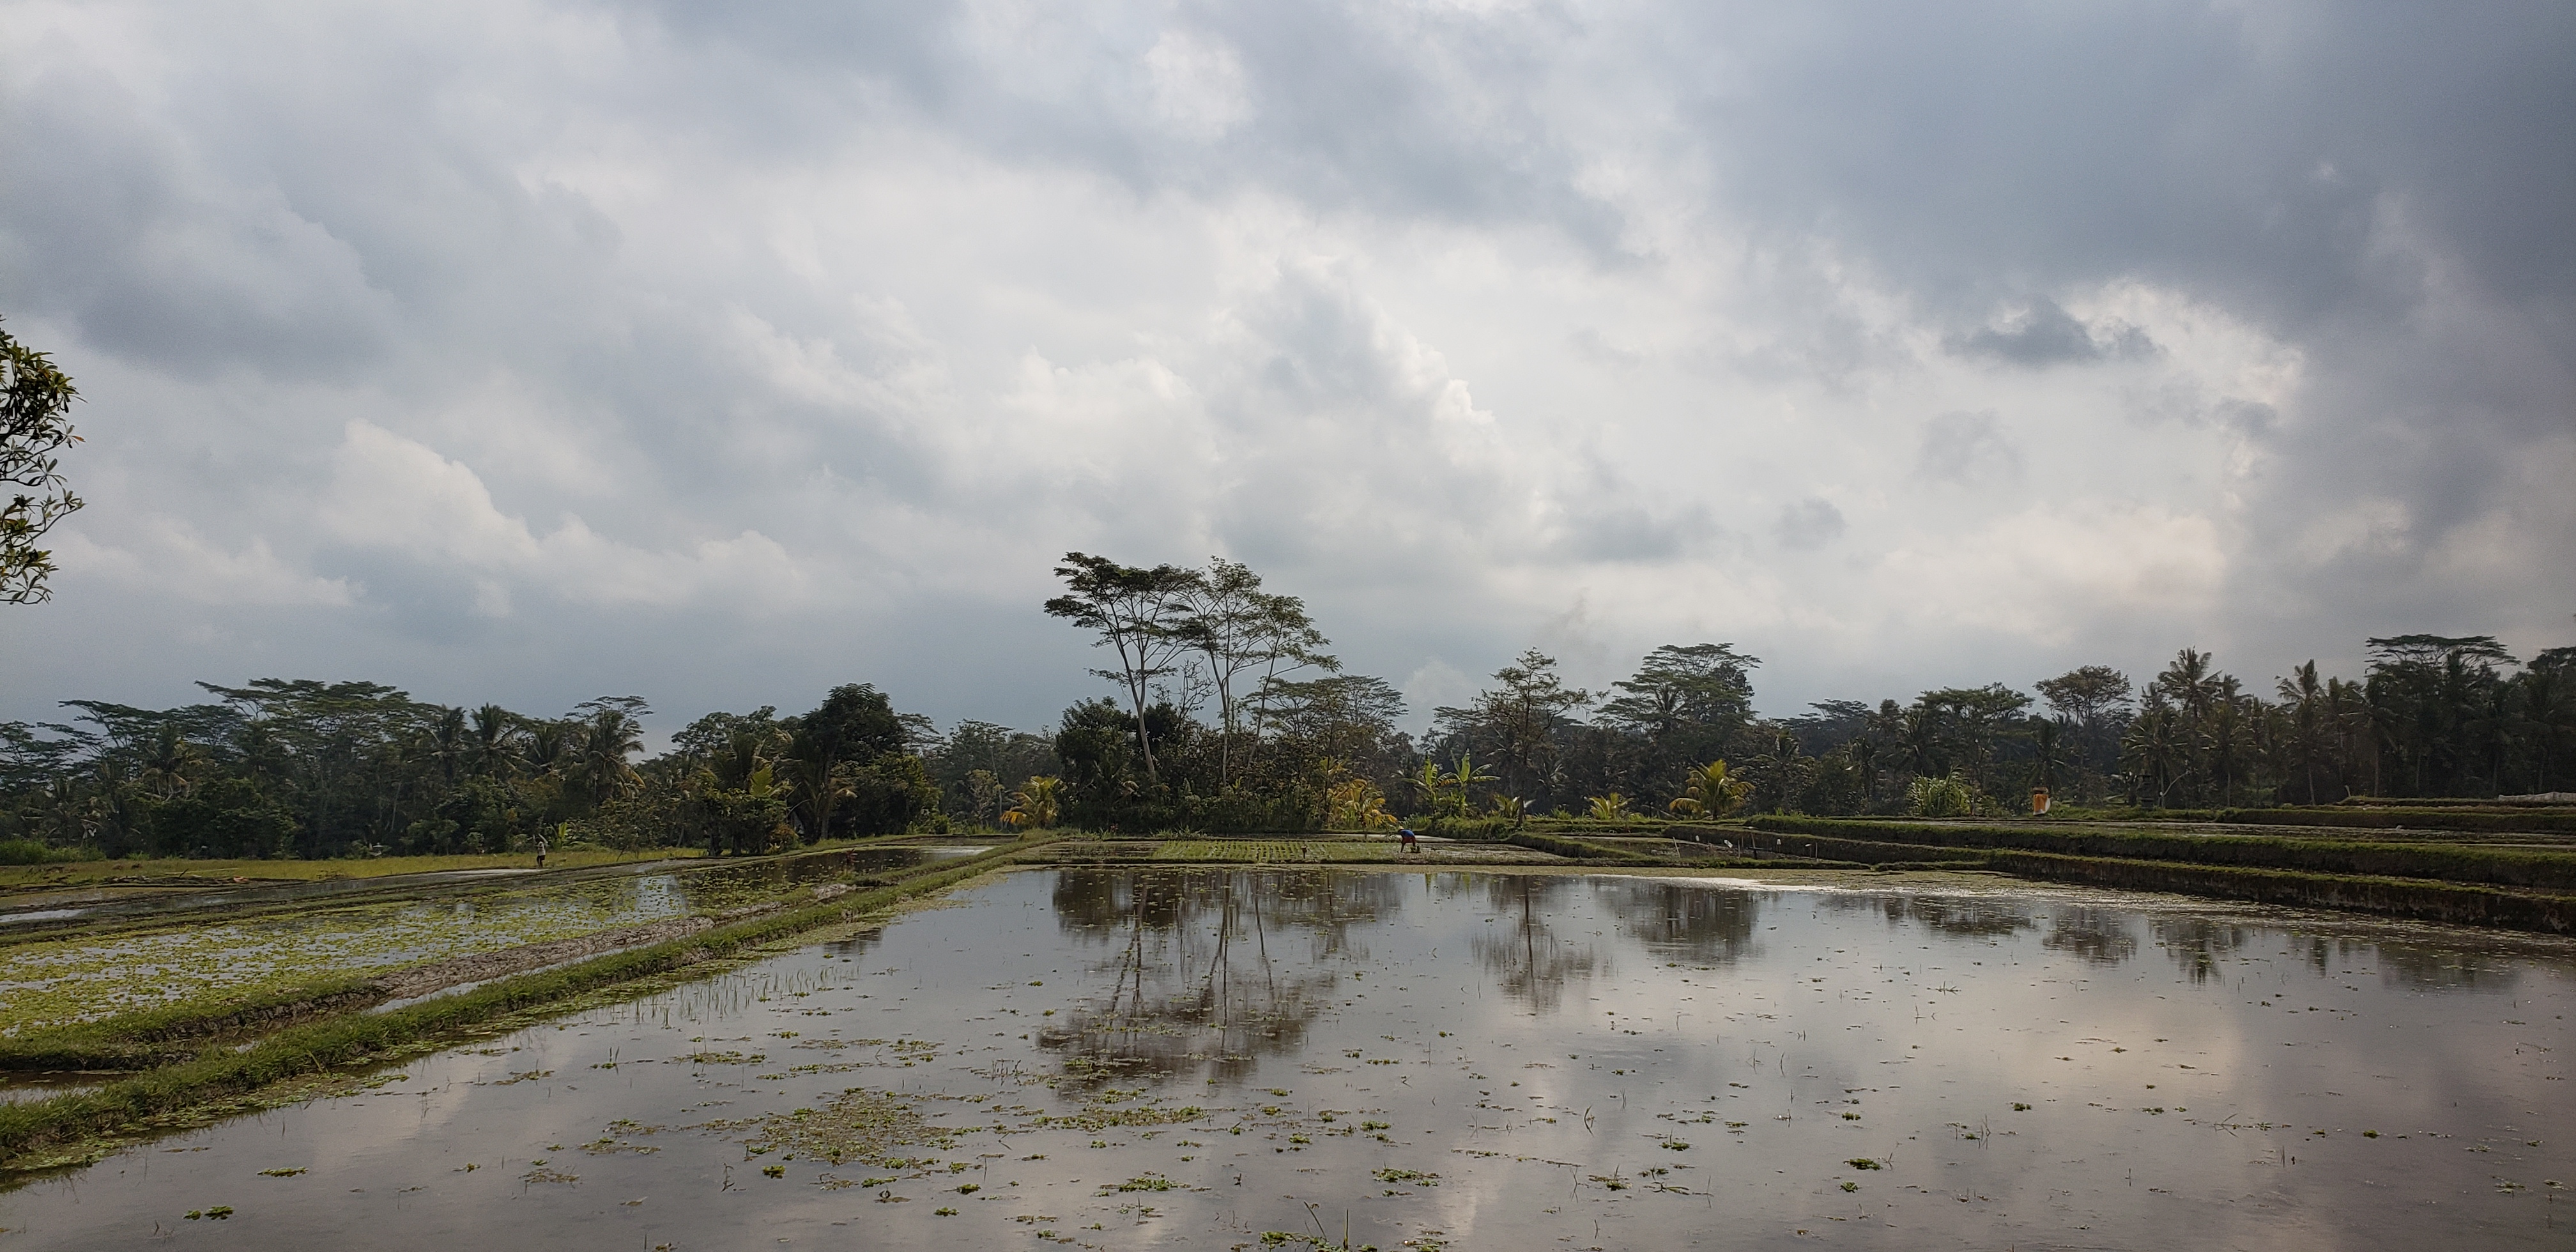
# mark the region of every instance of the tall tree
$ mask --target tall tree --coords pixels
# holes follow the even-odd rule
[[[2090,665],[2034,684],[2038,692],[2053,712],[2073,725],[2084,765],[2107,772],[2116,767],[2119,732],[2124,728],[2132,703],[2131,682],[2126,674],[2110,666]]]
[[[2318,802],[2317,773],[2320,766],[2331,762],[2334,731],[2325,682],[2320,678],[2316,661],[2310,660],[2297,667],[2292,677],[2277,680],[2277,691],[2287,706],[2288,728],[2282,745],[2287,759],[2284,763],[2296,769],[2304,784],[2305,799],[2312,805]]]
[[[582,716],[578,766],[593,803],[601,803],[625,791],[638,780],[629,758],[642,750],[642,728],[639,719],[651,712],[641,697],[600,697],[577,706],[576,713]]]
[[[1243,722],[1239,715],[1244,678],[1259,670],[1264,684],[1309,666],[1336,672],[1339,662],[1321,651],[1329,641],[1314,627],[1300,598],[1264,592],[1260,576],[1241,563],[1212,557],[1207,568],[1176,589],[1181,611],[1172,628],[1180,640],[1203,656],[1219,701],[1219,789],[1232,785],[1234,751]]]
[[[873,765],[880,757],[903,754],[908,731],[887,696],[869,684],[844,684],[833,688],[815,710],[794,720],[784,773],[794,788],[793,807],[808,843],[833,835],[843,822],[840,813],[843,802],[856,796],[852,771]]]
[[[58,452],[81,440],[66,417],[78,393],[67,375],[54,366],[48,354],[33,350],[0,329],[0,490],[16,488],[0,511],[0,602],[23,604],[43,602],[52,598],[45,581],[55,570],[51,551],[36,546],[58,521],[84,506],[58,470]]]
[[[1468,708],[1436,708],[1436,723],[1443,731],[1495,756],[1504,786],[1522,800],[1551,787],[1556,734],[1573,712],[1591,703],[1592,693],[1567,686],[1556,671],[1557,662],[1533,647],[1493,675],[1497,685],[1480,693]]]
[[[1043,611],[1098,634],[1093,646],[1111,648],[1119,663],[1116,669],[1099,668],[1089,671],[1116,684],[1127,699],[1149,781],[1160,781],[1146,712],[1155,679],[1171,672],[1174,660],[1192,645],[1180,629],[1189,612],[1188,596],[1202,579],[1198,572],[1166,564],[1147,569],[1120,565],[1105,558],[1070,551],[1054,572],[1066,582],[1066,594],[1046,600]]]

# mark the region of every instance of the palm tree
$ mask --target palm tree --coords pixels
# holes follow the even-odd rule
[[[2222,806],[2232,802],[2236,782],[2251,749],[2251,729],[2247,724],[2239,700],[2223,699],[2213,703],[2209,714],[2202,722],[2196,743],[2216,789],[2216,799]]]
[[[2290,761],[2302,772],[2308,804],[2316,805],[2316,766],[2326,756],[2329,734],[2329,715],[2328,693],[2319,676],[2316,663],[2313,659],[2295,668],[2293,678],[2278,679],[2277,690],[2289,706],[2290,724],[2285,746]]]
[[[2568,707],[2565,695],[2568,670],[2562,667],[2541,665],[2536,661],[2534,667],[2523,675],[2519,683],[2524,693],[2524,715],[2530,728],[2529,739],[2533,749],[2535,762],[2534,789],[2540,792],[2552,791],[2552,746],[2568,717]]]
[[[597,708],[583,725],[577,765],[595,803],[602,803],[633,786],[639,780],[628,759],[642,750],[641,726],[627,709],[612,706]]]
[[[428,737],[428,757],[437,763],[443,781],[453,783],[467,756],[469,745],[465,714],[459,708],[444,708]]]
[[[1726,760],[1719,759],[1692,770],[1686,783],[1684,793],[1668,806],[1674,813],[1718,819],[1731,815],[1751,790],[1751,783],[1731,775]]]
[[[2122,764],[2132,775],[2134,800],[2137,787],[2152,787],[2160,808],[2190,760],[2176,710],[2161,699],[2162,692],[2157,692],[2132,726],[2122,745]]]
[[[2207,716],[2220,695],[2221,679],[2212,675],[2210,654],[2186,647],[2155,681],[2155,689],[2170,698],[2196,722]]]
[[[202,760],[202,752],[182,737],[174,724],[164,721],[146,746],[137,782],[164,801],[188,790],[192,785],[191,775]]]
[[[2067,723],[2066,719],[2034,717],[2031,721],[2031,739],[2035,759],[2033,779],[2037,787],[2055,793],[2057,771],[2069,763],[2065,757],[2061,740],[2062,730]]]
[[[1618,820],[1631,816],[1628,798],[1615,790],[1607,795],[1588,797],[1589,817],[1598,820]]]
[[[1876,759],[1877,747],[1867,735],[1851,740],[1846,749],[1847,754],[1863,783],[1865,802],[1875,804]]]
[[[569,735],[567,722],[548,719],[529,725],[525,739],[524,761],[528,768],[540,776],[555,774],[562,770],[567,754]]]
[[[521,762],[518,740],[520,719],[497,704],[485,704],[473,712],[466,740],[467,765],[475,775],[505,779],[515,773]]]

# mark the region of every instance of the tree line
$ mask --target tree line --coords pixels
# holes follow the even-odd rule
[[[1753,707],[1761,659],[1724,642],[1662,645],[1600,693],[1577,688],[1536,648],[1502,666],[1470,701],[1434,709],[1427,734],[1405,732],[1406,701],[1385,679],[1347,672],[1300,598],[1272,591],[1243,563],[1140,567],[1070,552],[1044,610],[1092,637],[1111,695],[1075,703],[1043,734],[967,719],[944,733],[867,683],[842,684],[801,715],[768,708],[703,715],[647,755],[640,697],[604,696],[554,716],[426,703],[381,683],[262,679],[235,688],[201,683],[208,701],[164,710],[72,699],[62,722],[0,723],[0,856],[323,857],[520,851],[542,836],[630,848],[689,844],[734,854],[911,830],[1067,826],[1124,832],[1385,829],[1401,822],[1489,829],[1539,815],[1712,818],[1751,812],[1952,814],[2022,812],[2034,787],[2079,805],[2187,808],[2328,802],[2348,796],[2489,796],[2558,790],[2576,762],[2576,648],[2553,648],[2520,662],[2489,636],[2372,638],[2361,677],[2322,676],[2313,661],[2260,687],[2189,648],[2143,682],[2107,665],[2086,666],[2030,684],[1939,688],[1902,700],[1828,700],[1790,717],[1763,717]]]

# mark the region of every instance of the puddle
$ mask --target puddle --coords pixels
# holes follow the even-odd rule
[[[734,863],[673,863],[493,882],[487,872],[433,876],[379,899],[200,924],[204,902],[161,901],[173,925],[149,931],[27,940],[0,948],[0,1037],[198,996],[298,983],[329,973],[360,974],[731,908],[776,896],[800,883],[915,864],[953,851],[890,847]],[[290,884],[256,903],[309,899],[340,884]]]
[[[107,1082],[109,1076],[104,1076],[59,1072],[0,1073],[0,1104],[37,1102],[68,1094],[93,1090]]]
[[[0,1197],[0,1221],[20,1248],[118,1247],[173,1231],[204,1247],[323,1246],[363,1229],[372,1248],[553,1245],[577,1248],[1135,1246],[1308,1248],[1319,1242],[1398,1247],[2408,1246],[2567,1247],[2576,1106],[2565,1079],[2576,946],[2560,941],[2060,889],[1788,891],[1664,878],[1464,872],[1059,870],[1019,872],[854,941],[812,947],[650,998],[413,1061],[382,1086],[161,1141]]]

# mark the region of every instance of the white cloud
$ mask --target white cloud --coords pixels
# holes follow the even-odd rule
[[[754,530],[723,539],[702,539],[676,550],[653,551],[618,542],[595,531],[579,517],[566,512],[553,530],[539,535],[524,519],[502,513],[473,469],[364,421],[351,421],[333,458],[331,480],[317,515],[334,540],[356,547],[388,551],[428,564],[454,568],[474,581],[474,611],[487,616],[508,616],[520,588],[583,606],[677,606],[719,597],[733,606],[779,606],[808,597],[813,581],[781,545]]]
[[[236,605],[240,634],[337,672],[551,684],[533,705],[691,681],[706,700],[793,699],[844,678],[899,675],[926,709],[1035,724],[1083,689],[1077,643],[1033,609],[1068,547],[1142,560],[1244,559],[1313,605],[1351,663],[1453,701],[1579,601],[1588,685],[1658,642],[1730,638],[1765,656],[1765,705],[2028,670],[2032,653],[2137,665],[2186,642],[2227,642],[2253,670],[2405,629],[2560,629],[2576,525],[2565,504],[2576,206],[2524,156],[2576,123],[2515,86],[2563,78],[2564,49],[2503,15],[2257,30],[2251,15],[2108,8],[2046,25],[1781,7],[1488,5],[695,7],[616,3],[227,11],[148,0],[128,7],[10,5],[8,160],[45,178],[0,181],[0,287],[84,385],[87,443],[65,465],[90,501],[62,552],[119,589],[111,605],[66,594],[26,628],[71,644],[160,616],[130,606]],[[44,699],[186,680],[212,651],[77,648]],[[2142,68],[2117,84],[2078,75],[2107,46]]]
[[[56,564],[85,576],[98,576],[130,589],[198,604],[263,606],[281,608],[346,608],[363,595],[364,587],[344,578],[323,577],[296,567],[280,557],[265,538],[254,537],[238,550],[230,550],[203,537],[188,521],[149,514],[120,529],[112,542],[67,526],[57,545]]]
[[[1234,50],[1221,40],[1181,31],[1165,31],[1143,58],[1150,75],[1152,103],[1155,117],[1180,137],[1203,142],[1219,139],[1248,119],[1252,110],[1243,68]]]

